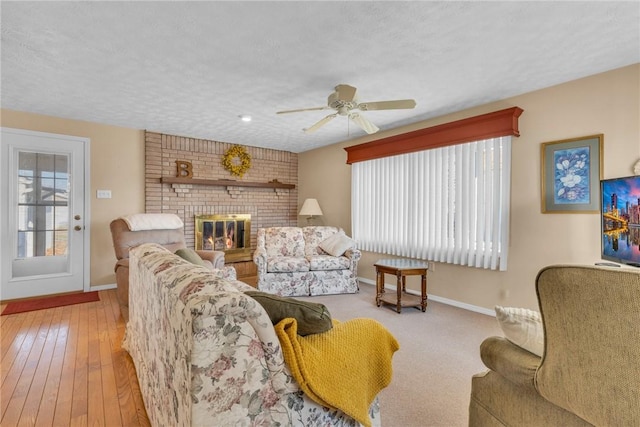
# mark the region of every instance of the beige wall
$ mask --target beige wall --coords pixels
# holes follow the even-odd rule
[[[512,187],[510,247],[508,272],[499,272],[437,263],[428,278],[429,294],[489,309],[496,304],[537,308],[534,286],[535,274],[545,265],[560,263],[578,263],[591,264],[600,260],[599,219],[598,214],[542,214],[540,208],[540,143],[545,142],[604,133],[604,178],[631,175],[633,164],[640,159],[640,64],[623,68],[530,93],[394,130],[299,154],[299,199],[317,197],[324,214],[320,221],[327,225],[338,225],[350,232],[350,166],[346,164],[345,147],[392,135],[514,106],[525,109],[519,120],[520,138],[514,138],[512,153]],[[365,252],[359,266],[359,276],[373,281],[375,277],[374,261],[384,255]],[[408,285],[418,290],[416,280]],[[391,277],[387,276],[387,283],[392,283]]]
[[[429,294],[491,309],[495,304],[536,307],[533,285],[536,272],[544,265],[555,263],[594,263],[600,255],[598,216],[593,214],[571,215],[540,213],[540,143],[604,132],[604,178],[631,175],[633,163],[640,158],[640,64],[609,72],[442,117],[400,129],[299,154],[298,175],[299,190],[298,207],[306,197],[317,197],[325,215],[314,223],[341,226],[350,234],[350,166],[345,164],[346,154],[343,147],[391,135],[513,106],[524,108],[520,121],[521,137],[514,139],[513,155],[511,240],[508,272],[494,272],[439,263],[429,277]],[[108,222],[121,215],[144,211],[144,131],[2,109],[0,119],[0,126],[84,137],[91,139],[91,286],[116,283],[112,268],[115,262]],[[365,253],[360,264],[359,275],[373,281],[375,274],[372,264],[381,254]],[[112,199],[96,199],[97,189],[111,189]]]
[[[90,251],[91,285],[95,286],[115,283],[115,276],[113,270],[115,259],[109,226],[111,220],[127,213],[144,212],[144,131],[73,120],[6,110],[1,110],[0,125],[5,127],[84,137],[90,139],[91,173],[90,179],[91,191],[90,231],[91,235]],[[112,199],[96,199],[96,193],[98,189],[112,190]]]

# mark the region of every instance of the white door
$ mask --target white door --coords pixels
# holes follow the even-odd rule
[[[89,236],[84,224],[89,224],[87,216],[88,209],[85,205],[85,189],[88,185],[87,165],[89,140],[84,138],[6,128],[2,128],[0,158],[1,172],[0,199],[1,203],[0,216],[0,299],[4,300],[85,290],[89,289],[88,255],[85,250],[88,246]]]

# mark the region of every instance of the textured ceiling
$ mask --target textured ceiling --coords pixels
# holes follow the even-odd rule
[[[298,152],[366,135],[345,117],[338,117],[311,135],[301,132],[330,112],[314,111],[276,116],[275,111],[326,105],[326,98],[338,83],[357,87],[360,101],[414,98],[418,104],[414,110],[369,111],[362,114],[383,130],[389,129],[640,62],[640,2],[626,2],[128,2],[1,2],[1,108],[220,141]],[[239,120],[242,113],[254,117],[249,124]]]

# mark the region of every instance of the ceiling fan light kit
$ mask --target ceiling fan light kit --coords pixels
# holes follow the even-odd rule
[[[308,111],[328,110],[332,108],[335,112],[325,117],[308,128],[302,130],[306,133],[312,133],[339,115],[346,116],[368,134],[372,134],[378,132],[379,128],[366,118],[354,110],[366,111],[379,110],[404,109],[413,109],[416,105],[415,100],[411,99],[369,102],[358,103],[356,96],[357,89],[351,85],[342,84],[335,86],[335,91],[329,95],[326,107],[317,107],[280,111],[276,114],[283,114]]]

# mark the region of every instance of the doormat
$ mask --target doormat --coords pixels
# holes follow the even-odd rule
[[[92,291],[92,292],[68,294],[42,298],[13,302],[9,302],[3,311],[1,315],[6,315],[26,312],[63,306],[98,301],[100,300],[98,291]]]

